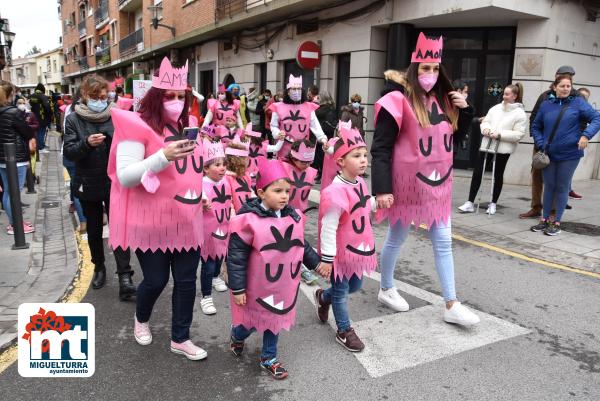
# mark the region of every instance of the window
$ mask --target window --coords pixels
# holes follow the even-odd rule
[[[55,60],[53,60],[53,72],[57,72],[57,61]]]

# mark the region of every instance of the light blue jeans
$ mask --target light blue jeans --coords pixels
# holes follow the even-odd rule
[[[451,225],[450,220],[447,226],[442,224],[432,226],[428,232],[428,236],[432,243],[434,253],[436,269],[442,288],[442,294],[446,302],[456,300],[455,282],[454,275],[454,266],[452,250]],[[396,264],[401,248],[408,236],[410,226],[404,226],[398,221],[395,225],[390,225],[383,247],[381,254],[381,288],[390,288],[394,287],[394,272]]]
[[[4,167],[0,167],[0,175],[2,179],[3,188],[3,192],[2,203],[8,218],[10,226],[13,224],[13,218],[11,206],[9,189],[8,184],[8,180],[7,169]],[[19,192],[22,189],[25,183],[26,174],[28,166],[24,165],[25,166],[17,166]]]

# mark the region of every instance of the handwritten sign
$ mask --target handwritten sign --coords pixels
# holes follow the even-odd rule
[[[147,91],[151,88],[152,84],[152,80],[133,80],[133,94],[134,104],[133,102],[134,111],[138,111],[141,100],[145,95]]]

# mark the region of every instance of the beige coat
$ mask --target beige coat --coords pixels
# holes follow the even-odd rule
[[[498,146],[497,152],[503,154],[511,154],[515,151],[519,141],[528,133],[528,121],[527,116],[521,103],[513,103],[506,104],[503,102],[490,108],[480,127],[482,134],[486,128],[492,132],[500,134],[499,140],[483,136],[480,151],[484,151],[487,149],[493,151]]]

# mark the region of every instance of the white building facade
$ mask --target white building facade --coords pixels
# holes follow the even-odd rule
[[[9,81],[20,88],[22,93],[27,95],[34,92],[33,91],[38,82],[37,77],[37,65],[35,55],[28,57],[20,57],[12,60],[11,66],[9,67],[10,75]]]

